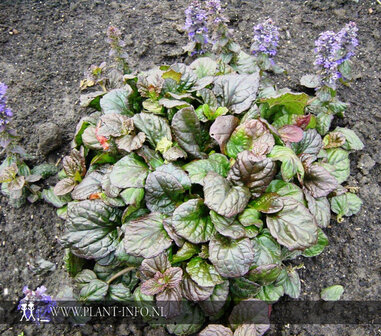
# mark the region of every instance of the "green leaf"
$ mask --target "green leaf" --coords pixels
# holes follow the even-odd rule
[[[346,140],[346,141],[342,147],[347,150],[362,150],[364,147],[364,145],[360,138],[357,136],[355,132],[349,129],[340,127],[335,128],[335,132],[339,132],[343,134]]]
[[[237,71],[241,74],[248,74],[257,73],[259,70],[256,57],[252,55],[250,55],[242,51],[240,51],[238,55],[237,63],[236,67]]]
[[[249,109],[256,96],[259,85],[259,73],[258,72],[251,74],[234,74],[224,75],[216,77],[213,90],[219,102],[219,105],[227,107],[232,113],[239,114]]]
[[[174,229],[177,234],[191,242],[197,244],[209,241],[215,232],[214,227],[209,216],[209,210],[204,204],[202,199],[192,199],[182,204],[173,212],[172,223]]]
[[[151,258],[158,255],[169,247],[172,241],[163,227],[163,216],[157,213],[152,213],[129,222],[124,228],[125,237],[124,238],[124,246],[127,253],[136,256],[141,256],[145,258]]]
[[[245,277],[241,277],[239,278],[235,278],[230,280],[231,285],[230,286],[230,290],[232,294],[235,298],[246,299],[251,298],[255,296],[259,293],[261,286],[258,284],[250,280]]]
[[[202,309],[207,316],[218,316],[221,312],[225,304],[228,299],[229,293],[229,280],[228,282],[227,280],[222,283],[215,286],[213,292],[209,298],[203,301],[199,302],[199,304]]]
[[[215,228],[221,235],[229,237],[236,239],[242,238],[246,236],[246,228],[233,218],[227,218],[219,215],[215,212],[211,210],[210,214],[212,222],[213,223]]]
[[[104,299],[107,293],[109,285],[103,281],[97,279],[93,279],[95,280],[92,280],[86,285],[82,288],[80,292],[79,297],[81,301],[99,301]]]
[[[120,284],[111,284],[109,288],[109,298],[114,301],[125,302],[129,301],[133,301],[133,295],[131,292],[130,288],[129,288],[122,283],[118,283]]]
[[[107,114],[110,113],[116,113],[131,116],[134,114],[129,108],[128,96],[132,93],[132,89],[127,85],[122,89],[115,89],[109,92],[101,98],[100,103],[103,113]]]
[[[257,266],[273,264],[280,264],[281,260],[281,250],[280,246],[274,238],[273,238],[268,230],[264,230],[263,232],[252,240],[255,258],[252,265]]]
[[[320,228],[318,230],[318,240],[316,244],[310,247],[303,251],[302,255],[306,257],[313,257],[318,255],[322,253],[324,249],[329,243],[328,238]]]
[[[261,102],[269,104],[270,109],[275,106],[284,106],[289,114],[297,114],[299,115],[304,114],[304,110],[310,97],[306,93],[302,93],[282,92],[284,93],[279,93],[271,97],[266,98],[261,100]]]
[[[134,151],[142,147],[143,143],[144,143],[146,138],[145,133],[141,132],[140,132],[136,135],[132,135],[128,134],[116,139],[116,144],[119,150],[123,150],[129,153]]]
[[[321,294],[321,298],[325,301],[339,301],[344,291],[344,287],[341,285],[333,285],[322,290],[320,296]]]
[[[251,196],[249,190],[245,187],[237,186],[233,186],[223,177],[213,172],[209,172],[204,179],[204,191],[205,203],[210,209],[215,211],[222,216],[231,217],[236,215],[244,210]]]
[[[227,178],[235,185],[242,185],[248,187],[253,197],[259,197],[266,189],[268,185],[272,180],[276,173],[276,168],[275,164],[271,159],[264,157],[258,157],[251,152],[246,150],[238,154],[237,158],[229,173]]]
[[[147,146],[143,145],[137,152],[138,155],[142,157],[152,170],[154,170],[160,166],[164,164],[164,161],[160,154],[153,150]]]
[[[85,260],[74,255],[70,250],[71,249],[65,249],[64,262],[65,268],[69,274],[70,276],[74,277],[82,270],[84,263],[85,265]]]
[[[78,256],[88,259],[98,259],[106,256],[115,250],[117,234],[116,229],[120,222],[121,211],[115,208],[110,207],[106,205],[101,201],[92,201],[86,200],[78,202],[71,202],[68,206],[68,216],[65,233],[61,240],[65,246],[70,247],[73,253]]]
[[[316,120],[316,124],[317,122],[316,128],[319,133],[319,134],[324,135],[329,132],[330,127],[333,119],[333,115],[323,112],[321,112],[317,115]]]
[[[146,178],[148,174],[148,169],[147,165],[143,162],[141,160],[136,154],[132,153],[124,157],[115,164],[111,173],[110,176],[111,183],[115,186],[119,188],[140,188],[144,187]]]
[[[293,150],[287,147],[280,146],[276,145],[268,156],[271,158],[282,162],[281,168],[281,172],[282,176],[285,181],[290,181],[297,173],[302,179],[304,176],[304,169],[301,161],[296,155]]]
[[[292,183],[287,182],[280,180],[273,180],[270,184],[266,190],[267,193],[275,193],[279,195],[280,196],[284,196],[291,197],[303,204],[304,204],[304,197],[302,189],[296,185]]]
[[[55,165],[51,164],[41,164],[37,166],[36,166],[31,170],[31,174],[34,175],[38,175],[42,177],[44,179],[54,175],[58,173],[58,169]]]
[[[243,238],[238,240],[234,240],[229,238],[218,235],[216,235],[211,241],[209,245],[209,258],[221,275],[225,277],[237,277],[245,275],[248,271],[250,266],[254,259],[254,254],[251,242],[248,238]]]
[[[207,299],[212,295],[214,288],[213,286],[209,287],[205,287],[199,286],[196,282],[191,279],[189,275],[185,273],[184,276],[181,286],[182,294],[186,299],[190,301],[197,302],[203,301]]]
[[[85,269],[81,271],[73,278],[77,286],[81,289],[87,285],[93,280],[97,279],[97,275],[92,270],[88,269]]]
[[[261,215],[261,213],[257,210],[253,208],[246,208],[239,216],[239,222],[246,227],[254,225],[261,229],[263,225],[263,221],[260,219]]]
[[[171,126],[177,141],[181,148],[182,148],[190,155],[195,158],[204,158],[205,155],[202,153],[200,148],[202,144],[201,129],[199,119],[194,111],[193,107],[187,107],[178,111],[173,117]]]
[[[300,84],[303,86],[310,88],[316,88],[320,86],[320,79],[318,75],[307,74],[309,75],[304,75],[300,80]]]
[[[285,281],[282,285],[284,289],[285,294],[286,294],[292,298],[296,299],[299,298],[301,290],[301,282],[298,274],[296,270],[294,269],[290,269],[292,270],[286,271],[287,275]]]
[[[262,286],[258,295],[257,294],[257,298],[263,301],[274,303],[278,301],[284,294],[284,290],[283,286],[276,286],[273,284],[271,284],[266,286]]]
[[[153,172],[148,175],[145,188],[146,192],[146,196],[145,197],[148,209],[153,212],[156,211],[166,214],[171,214],[174,210],[181,194],[191,187],[191,181],[185,172],[180,168],[172,164],[168,164],[159,167]]]
[[[172,256],[172,262],[173,264],[187,260],[194,256],[196,254],[200,252],[200,248],[196,245],[192,244],[188,242],[185,242],[183,246],[178,250],[176,254]]]
[[[283,203],[279,197],[280,196],[276,193],[265,193],[260,197],[256,199],[255,199],[249,203],[250,207],[252,207],[256,210],[265,213],[275,213],[280,211],[283,207]]]
[[[167,120],[163,118],[153,114],[147,113],[140,113],[133,116],[133,119],[135,127],[145,134],[147,139],[155,149],[160,140],[165,136],[170,142],[172,139],[170,127]]]
[[[199,257],[194,257],[187,263],[186,270],[194,282],[195,281],[198,285],[205,287],[210,287],[215,285],[220,284],[224,281],[214,266],[210,264],[205,260]]]
[[[225,155],[216,153],[210,155],[208,159],[200,160],[195,160],[187,164],[183,167],[189,174],[190,179],[192,183],[196,183],[201,185],[205,184],[203,182],[204,177],[209,173],[207,172],[213,171],[226,178],[228,172],[230,168],[230,164],[229,161]]]
[[[202,78],[208,76],[214,76],[217,70],[217,62],[214,60],[208,57],[200,57],[191,63],[189,67],[195,72],[198,78]]]
[[[334,171],[329,173],[336,178],[338,183],[340,184],[347,180],[350,174],[350,167],[349,154],[348,152],[344,150],[339,148],[334,148],[336,149],[327,149],[327,159],[328,163],[334,167]]]
[[[267,224],[273,237],[275,237],[279,243],[291,250],[298,249],[304,249],[314,245],[317,241],[317,225],[314,217],[303,204],[300,203],[292,198],[286,197],[280,197],[284,205],[283,209],[278,213],[271,215],[267,215]]]
[[[250,280],[260,285],[268,285],[275,282],[275,281],[278,277],[282,269],[281,265],[275,264],[269,264],[265,265],[261,265],[257,267],[251,267],[248,277]]]
[[[204,323],[205,319],[200,308],[196,305],[191,305],[187,302],[183,301],[181,305],[181,314],[174,318],[174,323],[170,320],[166,320],[166,327],[169,333],[177,335],[189,335],[194,334],[201,329]],[[182,323],[178,323],[179,320]]]
[[[361,208],[363,202],[362,201],[358,196],[352,193],[347,192],[341,195],[332,197],[330,201],[331,205],[332,211],[338,215],[338,219],[340,220],[342,216],[350,216],[355,214],[359,212]]]
[[[246,121],[235,129],[226,145],[226,150],[227,154],[231,157],[236,158],[239,153],[245,150],[249,150],[253,152],[254,155],[259,156],[265,155],[271,151],[274,145],[274,137],[269,131],[266,126],[262,121],[256,119],[252,119]]]
[[[322,228],[324,228],[328,226],[330,221],[331,216],[330,211],[330,205],[326,197],[318,198],[316,199],[313,197],[307,192],[305,192],[306,199],[308,204],[308,208],[310,211],[315,217],[317,221],[318,226]]]
[[[71,199],[70,195],[62,196],[57,196],[54,192],[53,186],[48,189],[44,189],[41,194],[41,197],[48,203],[49,203],[58,208],[60,208],[67,204],[67,203],[71,201]]]

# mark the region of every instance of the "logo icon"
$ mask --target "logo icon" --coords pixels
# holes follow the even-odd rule
[[[45,294],[47,288],[43,286],[39,287],[34,291],[30,290],[26,285],[23,290],[25,297],[21,299],[17,308],[21,313],[20,322],[33,322],[37,324],[51,322],[51,317],[52,307],[57,306],[56,302],[52,300],[51,296]]]

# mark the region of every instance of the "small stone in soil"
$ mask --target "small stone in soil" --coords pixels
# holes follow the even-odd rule
[[[43,155],[46,155],[55,149],[61,146],[62,140],[62,136],[60,128],[54,123],[51,122],[47,122],[39,126],[38,131],[39,142],[38,147],[40,151]]]

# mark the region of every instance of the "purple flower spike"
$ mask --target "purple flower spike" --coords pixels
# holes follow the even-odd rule
[[[318,40],[315,41],[315,50],[316,56],[314,64],[315,64],[322,79],[322,84],[335,89],[336,85],[336,80],[343,77],[339,70],[339,65],[348,60],[355,54],[355,50],[358,44],[357,35],[358,30],[354,22],[350,22],[342,29],[337,33],[331,31],[327,31],[320,34]]]
[[[200,1],[196,0],[192,1],[188,8],[185,10],[185,14],[186,18],[184,29],[188,32],[188,36],[191,41],[198,43],[202,45],[208,43],[208,36],[207,19],[208,15],[207,11],[202,8]],[[202,53],[202,49],[198,51]]]
[[[277,49],[279,37],[279,31],[278,27],[274,25],[272,19],[269,18],[264,22],[254,26],[254,32],[253,43],[251,47],[251,51],[253,54],[257,54],[261,53],[266,54],[270,56],[275,56],[277,52],[276,48]]]
[[[6,127],[10,122],[13,115],[11,109],[7,107],[7,101],[6,92],[8,88],[5,84],[0,82],[0,132],[1,132],[5,131]]]

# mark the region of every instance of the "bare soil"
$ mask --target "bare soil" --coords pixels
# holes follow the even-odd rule
[[[181,48],[188,40],[182,29],[187,1],[155,0],[120,0],[116,1],[96,0],[58,0],[42,1],[20,0],[1,0],[0,5],[0,81],[7,83],[10,106],[16,115],[15,124],[29,153],[35,156],[31,164],[48,161],[53,163],[67,152],[76,124],[84,112],[79,106],[79,82],[88,66],[102,61],[108,53],[105,37],[106,28],[112,23],[124,32],[129,50],[131,67],[142,70],[154,65],[186,60]],[[359,193],[365,204],[359,214],[339,224],[333,219],[327,231],[331,243],[322,255],[308,260],[304,259],[305,268],[300,272],[303,283],[301,300],[318,299],[321,289],[334,284],[342,284],[345,289],[343,300],[380,300],[380,207],[381,201],[380,105],[381,71],[380,34],[381,5],[379,1],[363,0],[253,0],[249,1],[229,0],[226,4],[228,17],[242,45],[249,47],[253,24],[270,16],[281,28],[281,41],[277,62],[288,70],[288,75],[278,77],[279,84],[298,90],[299,77],[312,70],[314,39],[324,30],[337,30],[350,20],[358,24],[360,45],[356,59],[356,79],[350,86],[339,89],[341,99],[350,103],[345,119],[337,122],[355,130],[367,145],[362,152],[351,155],[352,164],[349,185],[361,187]],[[65,285],[70,285],[71,281],[63,268],[63,250],[57,241],[63,230],[63,222],[55,215],[55,209],[41,202],[18,209],[10,208],[3,196],[0,211],[0,298],[5,301],[21,298],[23,285],[27,285],[31,288],[44,284],[53,297]],[[165,335],[164,330],[139,329],[132,325],[116,326],[92,326],[76,327],[47,325],[42,327],[17,325],[0,327],[0,334],[8,336],[17,335],[22,331],[27,335],[149,335]],[[381,325],[289,325],[273,327],[268,335],[326,336],[331,335],[381,335]],[[45,122],[55,122],[64,133],[63,145],[47,157],[38,154],[38,130]],[[31,273],[29,266],[38,256],[57,264],[57,271],[40,276]]]

